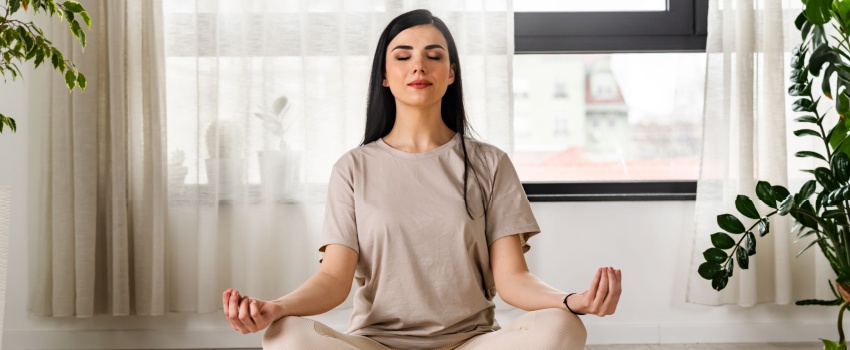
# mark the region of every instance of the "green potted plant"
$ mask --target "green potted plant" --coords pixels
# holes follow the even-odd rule
[[[88,28],[92,27],[90,17],[81,4],[75,1],[65,1],[61,3],[51,0],[4,0],[5,6],[0,5],[0,74],[6,82],[7,73],[14,80],[23,74],[18,65],[28,61],[33,61],[36,68],[45,61],[51,62],[55,70],[64,74],[65,82],[71,92],[78,85],[81,91],[85,89],[87,82],[85,77],[70,60],[66,60],[60,50],[53,46],[52,42],[45,37],[43,31],[32,22],[24,22],[16,18],[15,14],[22,10],[27,12],[31,5],[34,13],[45,12],[51,16],[55,15],[62,21],[67,21],[70,31],[79,41],[82,47],[86,47],[86,35],[76,18],[78,14]],[[7,126],[13,133],[18,128],[14,119],[3,114],[0,109],[0,134]]]
[[[794,22],[802,37],[802,43],[792,51],[790,83],[788,94],[798,98],[793,104],[793,111],[803,113],[794,120],[804,126],[793,132],[797,137],[818,137],[823,145],[823,149],[798,151],[795,156],[814,158],[820,164],[814,169],[803,169],[814,178],[804,183],[798,192],[792,194],[784,187],[759,180],[755,190],[757,198],[773,210],[767,213],[759,213],[750,197],[738,195],[735,201],[736,208],[742,216],[755,221],[747,226],[733,214],[717,215],[717,222],[722,231],[711,235],[712,247],[703,252],[705,260],[697,269],[700,276],[710,281],[713,288],[719,291],[725,288],[737,264],[739,268],[748,269],[750,256],[756,254],[756,232],[760,237],[769,233],[770,217],[777,215],[790,215],[798,222],[792,230],[799,240],[811,240],[797,255],[816,245],[838,277],[830,286],[835,296],[835,300],[799,300],[796,305],[840,305],[838,316],[839,341],[823,340],[825,350],[846,349],[847,345],[842,326],[843,313],[850,303],[850,197],[850,142],[847,137],[850,126],[850,21],[850,0],[802,0],[806,7]],[[822,98],[813,96],[812,88],[821,88],[825,97],[831,100],[839,117],[836,122],[827,122],[825,108],[819,108]],[[827,27],[835,30],[838,36],[827,33]],[[820,77],[818,83],[811,77]]]

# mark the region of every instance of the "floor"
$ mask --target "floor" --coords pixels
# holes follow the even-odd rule
[[[590,345],[586,346],[586,350],[813,350],[822,349],[822,343],[747,343],[727,344],[713,343],[711,344],[663,344],[659,345],[655,344],[627,345]],[[234,350],[261,350],[259,349],[231,349]],[[203,349],[206,350],[232,350],[230,349]]]

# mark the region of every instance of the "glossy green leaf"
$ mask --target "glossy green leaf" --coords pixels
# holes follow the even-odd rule
[[[726,274],[728,277],[732,277],[733,276],[734,266],[734,259],[729,259],[729,260],[726,266],[725,265]]]
[[[840,344],[836,342],[826,339],[820,338],[822,341],[824,345],[823,349],[826,350],[846,350],[846,341]]]
[[[795,121],[799,122],[810,123],[817,123],[818,121],[818,119],[813,116],[809,115],[805,116],[803,116],[801,117],[795,118]]]
[[[850,96],[849,98],[845,89],[840,93],[839,93],[836,105],[836,112],[841,115],[846,115],[849,110],[850,112]]]
[[[751,256],[756,254],[756,240],[754,234],[751,232],[747,232],[745,235],[743,240],[741,244],[744,249],[746,250],[747,254]]]
[[[80,14],[83,20],[87,27],[91,28],[91,20],[90,15],[86,12],[84,11],[80,13]]]
[[[804,200],[809,198],[814,192],[816,188],[816,182],[813,180],[809,180],[801,186],[800,192],[799,192],[802,199]]]
[[[76,76],[73,72],[72,70],[68,69],[65,73],[65,80],[67,87],[68,85],[69,90],[73,90],[75,86],[76,82]]]
[[[812,100],[811,100],[807,98],[803,98],[796,100],[792,105],[792,110],[796,112],[813,112],[813,107],[812,109],[813,104]]]
[[[766,217],[759,221],[757,227],[758,225],[759,236],[762,237],[769,233],[769,219]]]
[[[703,278],[709,280],[713,279],[716,274],[721,270],[721,265],[713,262],[705,262],[700,265],[698,269],[699,275]]]
[[[805,7],[802,12],[796,17],[795,21],[795,25],[798,30],[801,30],[803,25],[806,23],[810,23],[805,16]]]
[[[726,286],[728,282],[728,276],[724,273],[718,273],[712,280],[712,288],[718,291],[723,290]]]
[[[792,84],[788,89],[788,94],[791,96],[807,96],[808,94],[806,93],[808,84],[803,83]]]
[[[742,269],[748,269],[749,256],[746,251],[743,247],[739,247],[736,251],[736,259],[738,263],[738,266]]]
[[[811,247],[818,243],[820,241],[826,239],[824,238],[819,238],[821,239],[814,240],[811,242],[804,248],[796,254],[796,257],[798,257]]]
[[[726,261],[728,256],[723,250],[716,248],[709,248],[703,252],[704,259],[708,262],[714,262],[720,264]]]
[[[80,89],[84,91],[87,85],[87,81],[85,76],[81,73],[78,73],[77,78],[77,84],[80,88]]]
[[[774,195],[772,190],[772,186],[768,182],[764,181],[759,181],[756,186],[756,193],[758,198],[764,203],[768,206],[772,208],[776,208],[776,200],[774,199]]]
[[[790,76],[790,81],[793,83],[806,83],[808,79],[808,70],[806,69],[793,69]]]
[[[79,3],[75,1],[65,1],[63,4],[64,7],[71,11],[75,13],[79,13],[84,11],[84,10],[83,6]]]
[[[732,248],[735,244],[734,238],[723,232],[718,232],[711,235],[711,240],[713,246],[719,249],[728,249]]]
[[[824,167],[819,167],[814,170],[814,174],[816,179],[821,186],[827,191],[831,191],[839,187],[833,176],[831,171]]]
[[[831,82],[831,76],[835,74],[836,69],[834,65],[830,64],[826,68],[823,75],[821,84],[821,88],[825,96],[832,99]]]
[[[812,53],[809,59],[809,64],[808,68],[810,73],[815,76],[819,76],[822,68],[825,63],[835,61],[836,55],[832,48],[826,43],[818,45]]]
[[[795,153],[796,158],[797,157],[811,157],[819,159],[826,161],[826,158],[822,155],[816,152],[810,151],[799,151]],[[809,131],[811,130],[807,130],[805,131]],[[816,136],[820,136],[819,134]]]
[[[811,136],[822,137],[820,133],[818,131],[809,129],[801,129],[793,131],[794,135],[799,136]]]
[[[735,234],[739,234],[745,232],[744,226],[739,219],[734,216],[730,214],[722,214],[717,216],[717,220],[718,224],[721,228],[727,232]]]
[[[778,213],[781,217],[789,213],[792,208],[793,204],[793,197],[792,195],[788,195],[780,204],[778,209]]]
[[[830,21],[830,15],[829,11],[831,6],[832,0],[808,0],[805,6],[805,16],[807,20],[815,25],[822,25]]]
[[[832,157],[831,166],[834,177],[837,182],[842,183],[846,183],[850,178],[850,158],[847,154],[842,152],[838,152]]]
[[[742,195],[738,195],[735,202],[736,207],[739,212],[745,216],[752,219],[759,219],[760,215],[757,210],[753,202],[746,196]]]

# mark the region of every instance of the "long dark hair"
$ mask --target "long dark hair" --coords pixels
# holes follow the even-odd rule
[[[456,44],[448,28],[443,21],[424,8],[404,13],[393,19],[387,26],[382,33],[377,44],[370,77],[366,124],[364,136],[361,146],[373,142],[386,135],[391,131],[395,123],[396,111],[395,99],[389,87],[384,87],[382,83],[385,76],[387,48],[392,39],[405,29],[420,25],[432,25],[440,31],[446,40],[450,63],[454,70],[455,76],[454,82],[448,86],[441,102],[441,114],[443,122],[451,129],[459,134],[463,151],[464,165],[463,194],[467,212],[470,218],[474,219],[467,199],[468,177],[469,169],[475,170],[470,163],[466,143],[468,133],[471,129],[468,123],[463,102],[461,70]],[[482,203],[484,195],[482,190]],[[476,176],[476,181],[481,185]]]

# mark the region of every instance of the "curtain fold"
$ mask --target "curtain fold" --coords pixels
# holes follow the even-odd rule
[[[745,194],[756,202],[760,213],[766,213],[770,210],[756,199],[755,192],[756,181],[762,180],[787,187],[793,193],[809,178],[800,169],[812,168],[808,160],[794,159],[793,152],[818,147],[814,142],[797,138],[791,133],[796,115],[790,107],[793,100],[787,93],[791,49],[802,41],[793,23],[802,6],[797,1],[709,0],[703,150],[698,183],[690,274],[686,298],[688,302],[713,305],[728,304],[751,306],[761,303],[789,304],[799,299],[814,298],[832,299],[826,280],[828,268],[820,254],[814,250],[795,259],[795,255],[806,243],[793,244],[794,237],[790,233],[792,222],[790,217],[771,217],[769,235],[757,238],[758,254],[751,258],[748,271],[737,268],[727,287],[721,293],[713,290],[710,282],[701,278],[695,271],[704,260],[702,252],[711,246],[710,235],[720,230],[716,220],[718,214],[729,213],[740,216],[734,205],[737,194]]]
[[[61,77],[51,77],[47,100],[49,107],[43,129],[33,133],[43,138],[44,152],[36,156],[43,161],[34,193],[39,210],[31,218],[34,238],[30,248],[35,257],[30,287],[29,311],[39,315],[88,317],[97,314],[122,315],[159,315],[166,311],[164,288],[165,280],[164,251],[166,182],[165,177],[165,87],[161,1],[118,0],[114,1],[81,1],[93,19],[84,53],[62,22],[43,25],[55,44],[87,77],[89,85],[84,93],[69,94]],[[40,101],[45,96],[32,96]]]

